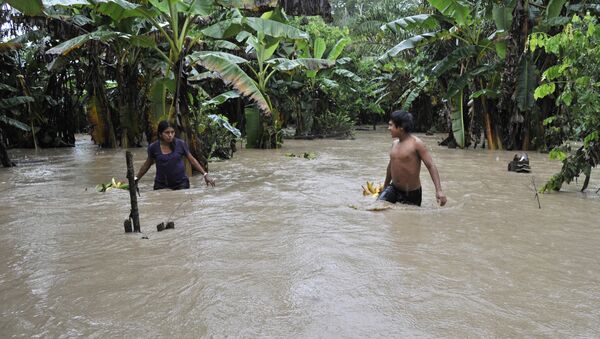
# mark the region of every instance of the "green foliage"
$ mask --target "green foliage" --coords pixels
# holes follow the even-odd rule
[[[288,157],[294,158],[294,157],[307,159],[309,160],[313,160],[317,158],[317,154],[314,152],[305,152],[299,155],[292,153],[286,153],[285,156]]]
[[[553,149],[552,149],[549,155],[550,159],[563,161],[567,158],[568,154],[566,152],[559,148],[555,148]]]
[[[130,190],[129,189],[129,185],[125,183],[118,181],[115,180],[115,178],[112,178],[110,182],[106,183],[102,183],[95,186],[96,191],[104,193],[112,189]]]
[[[354,126],[354,122],[346,113],[342,112],[331,112],[327,111],[321,115],[316,117],[315,130],[318,134],[327,137],[327,136],[340,137],[351,137],[353,133]]]
[[[531,109],[534,104],[534,88],[536,87],[537,81],[536,68],[534,63],[530,60],[528,56],[523,56],[518,68],[518,79],[516,89],[516,97],[517,105],[520,111],[526,111]]]
[[[551,178],[541,191],[559,190],[563,182],[569,183],[576,177],[583,173],[586,177],[582,190],[586,189],[591,169],[600,163],[600,144],[598,140],[598,132],[600,128],[600,83],[596,80],[600,78],[600,68],[597,63],[600,58],[600,28],[596,17],[586,16],[582,18],[574,16],[571,23],[565,26],[562,32],[554,36],[550,36],[544,33],[535,33],[530,36],[530,49],[533,51],[539,48],[557,57],[557,64],[550,67],[543,72],[542,83],[535,91],[536,99],[554,95],[556,104],[560,109],[560,113],[545,120],[544,124],[550,127],[549,132],[556,134],[561,124],[567,128],[566,132],[561,135],[561,141],[571,138],[577,140],[583,140],[583,145],[573,154],[567,155],[563,149],[556,148],[550,153],[551,158],[561,160],[563,164],[561,171]],[[567,121],[571,124],[563,123]]]
[[[233,155],[236,149],[236,143],[241,137],[240,131],[228,121],[227,117],[220,114],[210,114],[215,112],[215,106],[209,105],[195,112],[192,122],[201,142],[203,155],[205,153],[208,159],[230,159]]]

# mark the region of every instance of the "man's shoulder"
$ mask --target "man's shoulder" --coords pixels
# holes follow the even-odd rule
[[[412,139],[416,142],[420,142],[421,143],[423,142],[422,139],[421,139],[417,136],[413,134],[410,135]]]

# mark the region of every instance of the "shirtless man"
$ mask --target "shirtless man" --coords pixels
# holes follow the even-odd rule
[[[442,190],[438,171],[423,141],[411,134],[411,130],[413,125],[413,115],[404,111],[395,111],[391,114],[388,129],[391,133],[392,138],[398,138],[398,140],[394,140],[392,148],[390,152],[390,159],[384,184],[385,189],[377,199],[394,203],[398,202],[420,206],[422,198],[422,192],[420,178],[421,161],[425,164],[430,174],[436,190],[436,200],[442,206],[446,205],[447,199]]]

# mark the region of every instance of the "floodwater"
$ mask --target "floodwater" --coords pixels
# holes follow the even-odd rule
[[[515,152],[447,149],[436,145],[444,136],[423,136],[439,169],[448,203],[445,207],[436,206],[433,186],[425,166],[422,170],[423,208],[398,205],[384,211],[371,211],[385,205],[362,195],[361,185],[368,181],[383,182],[391,139],[384,129],[357,132],[355,140],[286,140],[281,150],[239,150],[232,160],[209,164],[218,186],[206,188],[200,175],[191,179],[192,188],[185,191],[152,191],[154,168],[141,180],[140,214],[142,234],[124,234],[123,221],[129,213],[129,194],[125,191],[95,192],[95,185],[115,178],[125,180],[125,151],[97,149],[86,137],[73,149],[11,150],[11,157],[21,164],[18,168],[0,169],[0,337],[274,337],[279,338],[600,337],[600,202],[598,169],[594,173],[587,193],[579,193],[581,182],[563,186],[563,192],[539,195],[540,210],[533,185],[540,187],[561,165],[542,154],[530,153],[532,174],[507,173],[507,165]],[[286,157],[286,153],[317,152],[314,160]],[[176,229],[156,232],[157,223],[173,219]],[[133,149],[136,169],[145,161],[145,149]]]

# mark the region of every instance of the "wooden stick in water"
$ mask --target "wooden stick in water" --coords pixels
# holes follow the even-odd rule
[[[532,177],[531,176],[533,186],[535,193],[535,197],[537,200],[538,204],[538,208],[541,209],[541,206],[539,198],[539,194],[535,183],[535,179]]]
[[[126,152],[127,172],[127,176],[129,184],[129,189],[131,204],[131,210],[130,217],[132,221],[133,225],[134,232],[141,232],[140,227],[138,207],[136,194],[137,188],[137,184],[135,180],[134,170],[133,163],[133,157],[131,152],[127,151]]]

